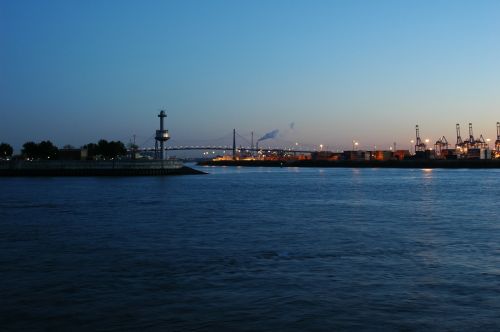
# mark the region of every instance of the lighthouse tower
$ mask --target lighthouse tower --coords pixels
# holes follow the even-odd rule
[[[161,110],[158,116],[160,119],[160,129],[156,130],[155,141],[155,156],[157,159],[166,160],[165,142],[170,139],[170,137],[168,132],[169,131],[164,128],[164,118],[167,117],[165,110]],[[159,144],[159,148],[158,150],[158,146]]]

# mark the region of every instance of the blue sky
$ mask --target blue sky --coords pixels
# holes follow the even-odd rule
[[[50,1],[0,0],[0,141],[6,141],[18,148],[26,141],[48,139],[61,146],[67,144],[79,145],[102,138],[127,141],[135,134],[142,145],[158,126],[156,115],[161,107],[168,110],[167,126],[172,136],[172,144],[202,144],[229,135],[234,127],[247,138],[252,130],[257,137],[279,128],[279,140],[326,146],[332,149],[349,147],[354,138],[362,147],[387,146],[395,141],[401,146],[409,145],[416,124],[420,124],[422,136],[435,140],[444,134],[453,143],[455,123],[460,122],[464,133],[468,122],[474,123],[475,134],[495,139],[495,122],[500,121],[500,1],[290,1]]]

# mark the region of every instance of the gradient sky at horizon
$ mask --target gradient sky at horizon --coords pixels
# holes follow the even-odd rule
[[[216,138],[229,137],[233,127],[248,139],[252,130],[257,137],[276,129],[280,130],[279,140],[327,146],[331,149],[349,148],[353,139],[358,140],[361,147],[388,146],[394,141],[407,148],[416,124],[420,124],[422,136],[434,140],[443,135],[455,142],[455,124],[460,123],[465,137],[468,121],[474,124],[475,134],[495,139],[495,123],[500,120],[500,1],[398,1],[394,0],[292,1],[191,1],[13,1],[0,0],[0,141],[10,142],[17,150],[25,141],[49,139],[59,146],[66,144],[78,146],[101,138],[129,141],[134,133],[140,145],[158,128],[157,110],[165,107],[168,115],[167,126],[173,138],[172,144],[216,144]]]

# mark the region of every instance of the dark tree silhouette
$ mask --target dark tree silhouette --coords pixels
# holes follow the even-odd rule
[[[35,143],[31,141],[23,144],[22,151],[21,151],[23,156],[26,158],[34,159],[38,158],[38,145]]]
[[[37,144],[33,142],[26,142],[23,146],[22,153],[24,157],[32,159],[57,159],[58,155],[58,148],[52,144],[52,142],[48,141],[42,141]]]
[[[110,159],[125,155],[127,154],[127,151],[124,144],[122,142],[118,141],[112,141],[108,142],[105,140],[100,140],[98,143],[99,149],[101,153],[106,159]]]
[[[39,148],[40,158],[45,159],[57,159],[58,155],[58,148],[55,146],[49,141],[43,141],[38,144]]]
[[[13,152],[13,150],[12,146],[6,143],[1,143],[0,146],[0,158],[4,158],[12,156]]]
[[[99,154],[103,156],[103,158],[107,159],[110,158],[109,153],[109,144],[107,140],[102,139],[98,141],[97,145]]]
[[[97,156],[100,156],[105,159],[111,159],[128,154],[124,144],[119,141],[112,141],[108,142],[108,140],[100,139],[97,144],[93,143],[90,143],[83,146],[84,149],[87,149],[87,154],[89,158],[93,158]]]

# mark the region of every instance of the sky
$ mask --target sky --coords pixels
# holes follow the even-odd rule
[[[349,148],[356,139],[360,148],[387,147],[393,143],[408,148],[415,134],[415,125],[419,124],[422,137],[434,141],[444,135],[454,144],[456,122],[462,125],[462,136],[466,136],[468,122],[473,122],[475,136],[496,139],[495,123],[500,120],[500,1],[391,0],[285,1],[272,0],[192,1],[110,1],[55,1],[0,0],[0,139],[19,149],[25,141],[50,140],[60,146],[67,144],[77,146],[100,139],[130,141],[134,134],[140,146],[153,146],[151,137],[159,125],[157,115],[161,108],[167,111],[166,125],[172,137],[170,145],[230,144],[233,127],[246,141],[238,138],[238,144],[246,145],[253,131],[256,138],[278,129],[277,138],[265,141],[268,145],[296,142],[304,146],[322,146],[331,150]]]

